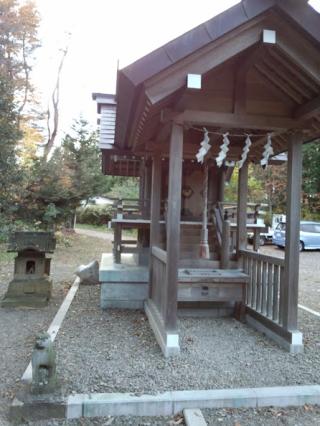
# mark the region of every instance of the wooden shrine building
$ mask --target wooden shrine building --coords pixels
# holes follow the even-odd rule
[[[133,296],[142,291],[145,310],[154,333],[166,357],[179,352],[179,333],[177,327],[177,314],[180,307],[215,309],[236,304],[238,316],[245,316],[247,322],[292,352],[303,350],[302,334],[297,330],[299,253],[300,194],[302,167],[302,144],[320,138],[320,15],[304,0],[244,0],[235,6],[165,45],[118,72],[116,95],[94,94],[100,115],[100,134],[104,173],[116,176],[130,176],[140,178],[140,200],[119,200],[112,224],[115,231],[114,252],[116,269],[124,279],[118,280],[131,286]],[[274,258],[247,249],[247,229],[259,229],[258,223],[248,223],[248,165],[251,161],[266,168],[274,156],[287,152],[287,219],[285,259]],[[235,166],[239,166],[237,207],[230,209],[224,202],[224,188],[226,180]],[[121,255],[125,252],[136,252],[138,267],[144,268],[145,291],[134,283],[136,270],[121,264]],[[122,238],[122,229],[138,228],[138,248]],[[117,284],[111,272],[102,282]]]

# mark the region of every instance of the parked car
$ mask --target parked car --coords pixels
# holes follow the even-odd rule
[[[300,240],[299,247],[300,251],[312,249],[320,249],[320,222],[302,221],[300,223]],[[274,232],[273,238],[272,240],[274,244],[281,248],[285,247],[285,237],[286,223],[279,223],[276,228]]]

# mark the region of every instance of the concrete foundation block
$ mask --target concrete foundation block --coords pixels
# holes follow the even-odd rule
[[[89,394],[77,394],[75,395],[71,395],[68,397],[67,404],[66,417],[67,419],[71,419],[83,417],[83,413],[84,401],[88,400],[89,398]]]
[[[40,397],[36,396],[33,397],[27,394],[25,397],[17,396],[13,401],[10,407],[9,416],[10,420],[14,423],[28,422],[32,422],[40,420],[46,420],[52,418],[66,418],[66,413],[67,401],[63,398],[52,395],[44,395]]]

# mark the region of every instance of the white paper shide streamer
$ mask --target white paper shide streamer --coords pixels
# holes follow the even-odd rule
[[[247,159],[248,154],[250,150],[250,148],[252,144],[251,140],[249,136],[248,134],[246,139],[244,147],[242,153],[241,158],[237,163],[240,170],[242,168]]]
[[[199,163],[203,163],[206,155],[210,149],[211,148],[210,141],[208,134],[208,132],[206,128],[203,129],[204,133],[204,138],[200,144],[201,146],[197,154],[196,155],[197,160]]]
[[[220,167],[222,166],[225,159],[229,150],[229,147],[230,141],[228,137],[229,133],[225,133],[224,135],[223,133],[223,143],[220,147],[220,152],[217,158],[216,157],[216,162],[219,168]]]
[[[267,139],[267,143],[265,144],[263,154],[260,163],[262,167],[266,167],[268,164],[270,156],[271,156],[275,153],[274,152],[272,145],[272,138],[271,140],[272,135],[270,134],[268,134]]]

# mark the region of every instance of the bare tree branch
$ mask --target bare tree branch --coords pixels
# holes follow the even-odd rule
[[[67,55],[69,47],[67,43],[66,48],[62,50],[62,54],[57,74],[57,78],[56,82],[51,98],[53,113],[53,126],[51,130],[50,123],[51,114],[50,111],[50,107],[48,108],[47,115],[48,139],[46,144],[44,147],[44,157],[46,161],[54,145],[55,140],[58,132],[59,122],[59,113],[60,91],[60,80],[63,67],[65,59]]]

